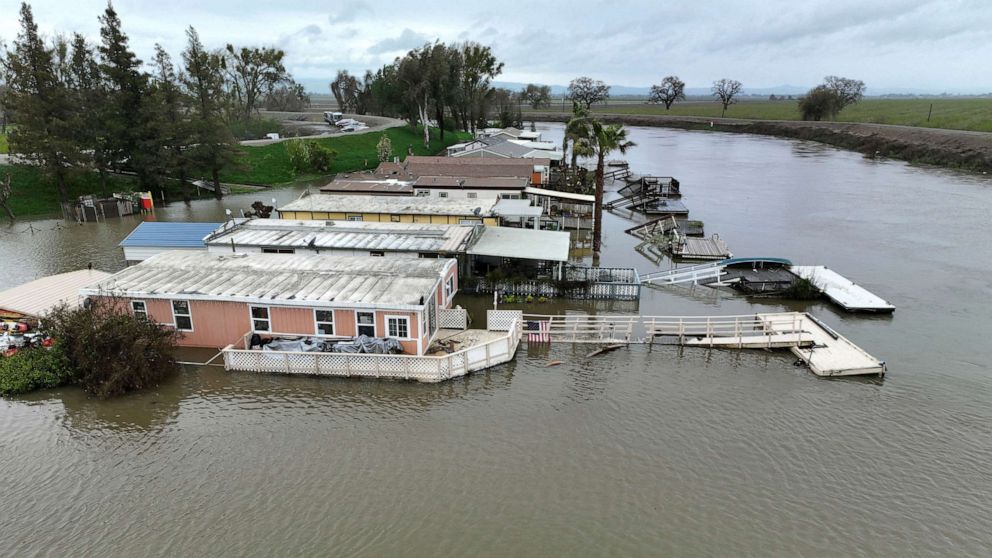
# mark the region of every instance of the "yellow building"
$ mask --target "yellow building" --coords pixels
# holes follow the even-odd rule
[[[384,196],[315,194],[306,196],[277,209],[280,218],[296,220],[345,220],[350,221],[450,224],[484,224],[499,227],[499,217],[494,210],[499,198],[443,198],[408,196]]]

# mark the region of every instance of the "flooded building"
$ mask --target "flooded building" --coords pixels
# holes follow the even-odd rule
[[[140,262],[164,251],[201,251],[205,250],[204,238],[219,227],[222,223],[202,222],[165,222],[143,221],[126,237],[118,244],[123,250],[125,260],[129,265]]]
[[[231,254],[164,252],[79,291],[83,296],[125,305],[128,311],[171,326],[182,333],[181,346],[220,348],[242,343],[252,334],[263,336],[317,336],[325,338],[349,339],[359,336],[396,339],[406,354],[423,355],[438,327],[438,311],[449,307],[458,287],[457,265],[453,259],[407,259],[279,254]]]
[[[494,211],[497,198],[484,199],[402,196],[374,196],[317,194],[303,197],[277,209],[280,218],[300,220],[332,220],[373,222],[456,224],[482,224],[499,226],[499,218]]]

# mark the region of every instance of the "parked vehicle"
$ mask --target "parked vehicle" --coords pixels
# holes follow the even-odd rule
[[[325,111],[323,114],[325,121],[330,125],[334,125],[343,118],[343,114],[340,112]]]

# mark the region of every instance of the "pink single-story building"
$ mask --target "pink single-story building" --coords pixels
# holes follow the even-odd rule
[[[449,308],[458,287],[457,262],[453,259],[420,259],[282,254],[217,254],[205,252],[164,252],[79,291],[82,296],[116,301],[132,312],[182,331],[181,346],[220,348],[240,343],[247,334],[257,333],[263,337],[308,336],[348,339],[364,334],[373,337],[398,339],[406,354],[423,355],[437,331],[439,309]]]

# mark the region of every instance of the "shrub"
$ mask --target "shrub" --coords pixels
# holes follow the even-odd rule
[[[814,281],[806,278],[798,278],[789,288],[784,291],[783,295],[787,298],[797,300],[813,300],[817,299],[821,296],[822,291]]]
[[[179,368],[174,356],[177,333],[147,319],[121,312],[122,302],[111,300],[81,308],[61,307],[52,312],[45,321],[65,356],[75,382],[86,391],[101,397],[113,396],[153,386]]]
[[[324,146],[314,140],[289,140],[284,143],[292,166],[297,173],[316,172],[328,172],[337,154],[334,150]]]
[[[68,363],[60,347],[56,346],[50,349],[34,348],[22,350],[10,357],[0,357],[0,396],[7,396],[21,394],[40,389],[57,387],[69,383],[72,379]]]

